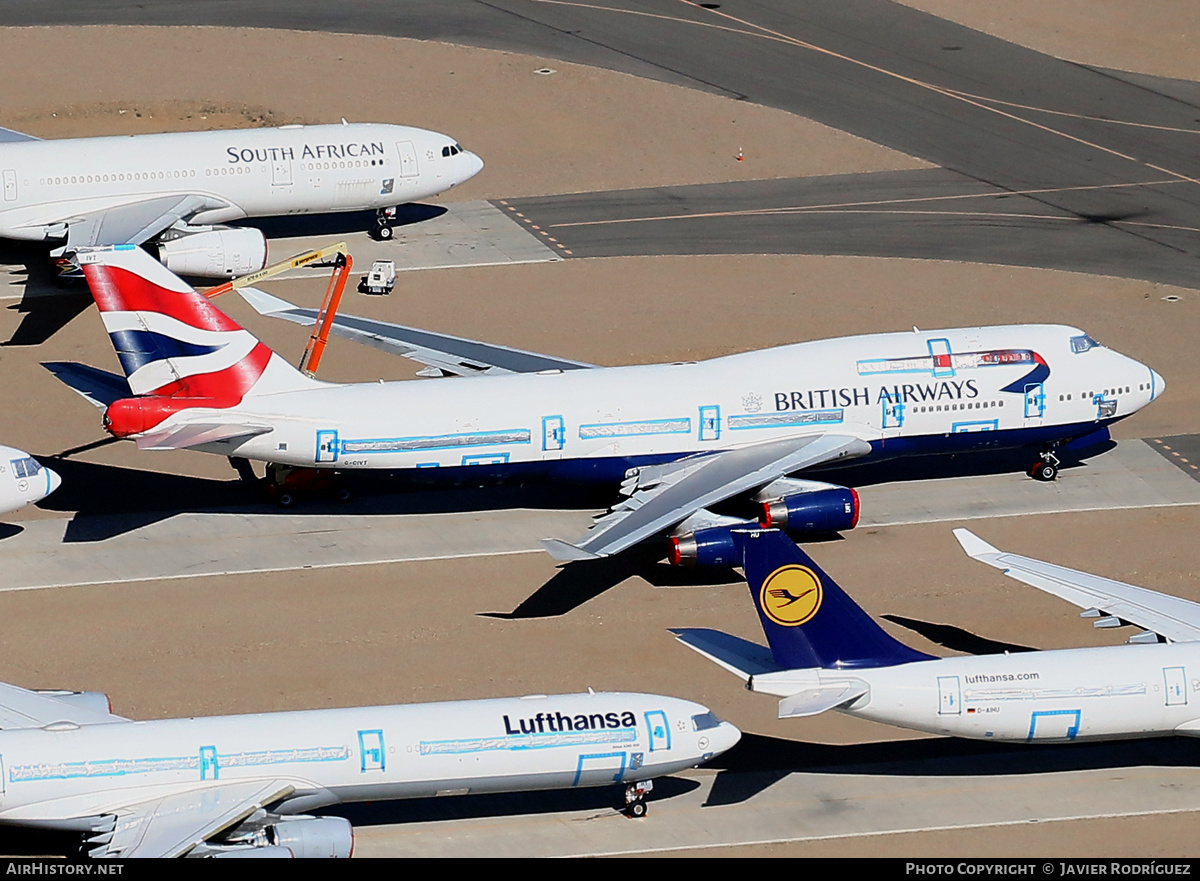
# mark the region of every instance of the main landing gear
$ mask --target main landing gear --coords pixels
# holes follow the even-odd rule
[[[1028,473],[1034,479],[1048,482],[1056,479],[1061,462],[1053,450],[1049,449],[1041,452],[1037,460],[1031,467]]]
[[[629,818],[643,818],[647,812],[645,797],[653,788],[653,781],[646,780],[627,785],[624,794],[625,805],[623,811]]]
[[[371,237],[377,241],[387,241],[393,239],[393,226],[397,217],[397,207],[391,207],[378,209],[374,226],[370,232]]]

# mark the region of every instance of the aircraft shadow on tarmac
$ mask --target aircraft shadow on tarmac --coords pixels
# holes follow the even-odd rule
[[[845,745],[809,743],[744,732],[741,740],[733,749],[705,765],[719,772],[705,806],[740,804],[794,773],[804,773],[922,777],[961,777],[1063,773],[1077,771],[1142,767],[1196,767],[1197,761],[1196,744],[1189,738],[1159,738],[1102,743],[1008,744],[935,737]]]
[[[926,622],[897,615],[885,614],[880,617],[917,633],[934,643],[950,650],[975,655],[1025,652],[1038,651],[1036,648],[988,639],[956,626]]]
[[[239,226],[258,228],[268,239],[342,235],[366,232],[374,227],[376,216],[374,210],[310,215],[276,216],[249,219],[239,222]],[[399,207],[393,225],[399,227],[423,222],[446,214],[448,210],[445,206],[410,203]]]
[[[456,796],[452,798],[438,797],[350,804],[327,808],[316,813],[333,814],[345,817],[355,826],[383,825],[507,816],[527,816],[561,812],[592,811],[611,814],[623,801],[623,789],[615,786],[581,789]],[[651,799],[657,800],[677,797],[699,788],[700,782],[691,779],[664,777],[655,780]]]

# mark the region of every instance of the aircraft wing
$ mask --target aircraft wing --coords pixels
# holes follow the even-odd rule
[[[115,401],[132,396],[126,377],[75,362],[43,362],[43,366],[69,387],[99,409],[104,410]]]
[[[190,217],[201,211],[225,206],[225,202],[210,196],[195,194],[182,194],[155,197],[63,218],[59,221],[66,226],[67,241],[65,246],[67,250],[102,245],[129,244],[139,245],[180,221]]]
[[[334,334],[426,364],[431,369],[420,371],[421,376],[494,374],[503,373],[530,373],[548,370],[571,370],[589,368],[595,365],[418,329],[366,318],[338,314],[330,329]],[[239,288],[238,293],[260,314],[307,326],[315,325],[320,310],[300,307],[254,288]]]
[[[56,722],[69,722],[79,725],[85,725],[127,721],[122,717],[59,700],[51,695],[43,694],[5,683],[0,683],[0,730],[43,727]]]
[[[268,433],[274,429],[269,425],[245,423],[186,423],[180,426],[162,429],[154,429],[136,437],[138,448],[144,450],[172,450],[189,448],[217,442],[251,437]]]
[[[629,497],[600,517],[580,541],[574,544],[555,539],[543,539],[542,544],[555,560],[565,562],[610,556],[681,522],[699,510],[797,471],[838,460],[868,454],[871,448],[867,442],[855,437],[832,434],[812,434],[759,443],[710,454],[702,454],[662,465],[643,468],[621,488]]]
[[[28,141],[41,139],[34,136],[12,130],[5,128],[0,128],[0,143],[7,143]]]
[[[244,820],[259,809],[295,792],[293,784],[279,780],[265,781],[259,780],[223,782],[214,780],[208,786],[128,806],[117,810],[111,838],[104,834],[91,840],[97,845],[90,850],[91,857],[137,858],[169,858],[182,856],[201,843]]]
[[[1003,571],[1005,575],[1059,597],[1086,610],[1094,610],[1138,626],[1172,641],[1200,641],[1200,604],[1191,601],[1029,558],[1000,551],[965,529],[955,529],[954,534],[966,553],[974,559]]]

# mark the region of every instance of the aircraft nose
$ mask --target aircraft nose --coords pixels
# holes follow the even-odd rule
[[[742,734],[737,727],[727,722],[722,722],[710,738],[714,755],[719,755],[727,751],[740,741]]]
[[[1165,381],[1161,375],[1152,369],[1150,371],[1151,379],[1150,400],[1153,400],[1162,394],[1165,389],[1166,385]]]
[[[465,167],[460,182],[465,182],[480,172],[484,166],[483,160],[476,154],[470,151],[464,151],[464,159],[463,163]]]
[[[61,485],[62,481],[61,477],[54,470],[47,468],[43,468],[46,476],[46,489],[41,498],[44,498],[52,493]]]

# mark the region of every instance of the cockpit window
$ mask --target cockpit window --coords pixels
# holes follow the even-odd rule
[[[36,460],[31,457],[26,458],[11,460],[11,466],[15,477],[20,478],[36,477],[39,474],[42,466]]]
[[[718,727],[722,721],[712,711],[691,716],[694,730],[698,732],[707,730]]]
[[[1071,338],[1071,345],[1073,353],[1079,354],[1101,345],[1089,335],[1085,334]]]
[[[442,157],[449,157],[457,154],[463,150],[456,144],[448,146],[444,146],[442,149]]]

